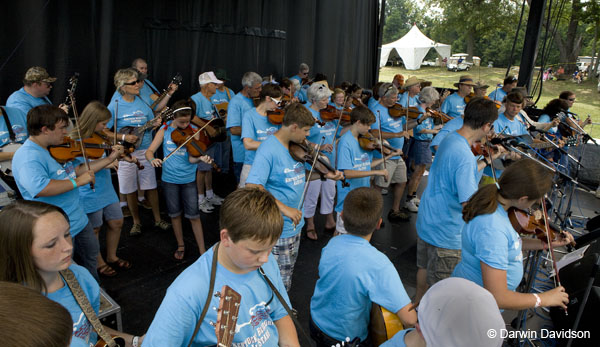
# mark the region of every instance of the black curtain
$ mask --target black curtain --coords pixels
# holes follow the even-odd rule
[[[164,88],[177,72],[182,73],[183,81],[176,99],[186,97],[198,91],[198,75],[205,71],[225,69],[231,81],[227,85],[237,92],[241,86],[241,76],[247,71],[254,71],[264,76],[271,74],[277,79],[296,74],[300,62],[306,62],[311,68],[311,74],[321,72],[327,75],[330,85],[346,80],[370,87],[374,82],[377,20],[377,1],[363,0],[304,0],[300,1],[262,0],[177,0],[173,1],[141,0],[116,1],[112,0],[21,0],[3,5],[3,19],[0,24],[3,34],[0,40],[0,104],[4,104],[11,93],[22,86],[22,78],[29,67],[37,65],[45,67],[51,75],[58,78],[50,97],[55,104],[65,101],[68,78],[76,71],[81,75],[76,93],[80,110],[88,101],[95,99],[106,102],[114,91],[113,76],[117,69],[129,66],[132,60],[138,57],[146,58],[149,66],[149,79],[160,89]]]

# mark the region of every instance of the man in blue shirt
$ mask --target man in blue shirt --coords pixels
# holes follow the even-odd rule
[[[223,69],[218,69],[215,73],[216,78],[224,82],[218,84],[215,93],[210,100],[217,110],[220,117],[226,122],[227,117],[227,111],[229,103],[235,94],[231,89],[225,86],[225,83],[230,81],[225,70]],[[215,151],[215,157],[213,158],[219,167],[220,167],[223,174],[227,174],[229,171],[229,164],[231,153],[231,135],[227,132],[227,138],[224,142],[219,144],[220,148],[220,151]]]
[[[485,136],[493,129],[492,123],[497,119],[497,109],[494,102],[484,99],[477,99],[466,106],[463,126],[458,130],[449,134],[440,145],[430,170],[428,184],[422,196],[416,224],[418,236],[417,247],[417,289],[415,302],[419,302],[427,287],[449,276],[460,259],[461,241],[461,231],[464,224],[462,217],[462,207],[478,188],[477,173],[487,165],[489,157],[478,161],[471,151],[471,145]],[[493,156],[494,160],[500,155],[499,151]]]
[[[468,75],[464,75],[459,77],[459,82],[453,85],[458,88],[458,91],[447,97],[442,104],[441,111],[454,118],[459,117],[463,115],[466,104],[464,98],[471,93],[472,87],[476,85],[473,81],[472,77]]]
[[[143,82],[139,95],[145,103],[146,102],[148,105],[152,105],[155,100],[157,99],[160,94],[160,92],[148,78],[148,66],[146,61],[141,58],[136,58],[132,63],[132,68],[136,69],[140,74],[140,78]],[[161,110],[156,108],[154,109],[159,111]]]
[[[26,114],[22,113],[20,109],[2,106],[0,106],[0,112],[2,117],[0,119],[0,172],[4,174],[12,176],[11,169],[11,161],[16,150],[28,138]]]
[[[286,110],[281,128],[272,136],[268,137],[258,148],[253,164],[246,182],[246,187],[256,187],[267,190],[274,196],[284,218],[283,233],[272,250],[277,260],[286,289],[290,290],[293,270],[298,253],[301,231],[304,223],[302,209],[302,202],[304,186],[306,181],[304,164],[293,159],[289,151],[290,142],[300,143],[304,141],[315,121],[312,115],[305,107],[298,103],[292,103]],[[325,177],[336,180],[341,179],[344,175],[337,171],[328,173]]]
[[[309,74],[310,69],[308,65],[305,63],[301,63],[299,67],[298,74],[292,77],[290,77],[290,80],[295,79],[299,81],[302,85],[302,79],[307,79]]]
[[[403,93],[398,95],[398,102],[401,106],[406,107],[417,107],[420,103],[418,99],[418,95],[421,90],[421,84],[424,80],[419,79],[414,76],[407,79],[402,88],[404,91]]]
[[[53,105],[49,99],[48,96],[53,87],[52,83],[56,81],[57,77],[50,77],[45,68],[37,66],[35,66],[28,69],[23,80],[24,87],[12,93],[7,100],[6,106],[19,109],[26,115],[31,108],[41,105]],[[68,106],[61,104],[59,106],[66,114],[68,111]]]
[[[518,77],[510,75],[512,76],[508,76],[504,79],[503,84],[501,88],[497,88],[488,95],[489,98],[495,101],[499,102],[503,102],[505,98],[510,91],[517,86],[517,78]]]
[[[287,306],[291,306],[271,250],[281,235],[283,221],[276,202],[272,195],[262,190],[243,188],[232,192],[223,203],[220,215],[220,242],[205,253],[194,263],[179,275],[169,288],[153,320],[143,341],[143,347],[184,346],[191,344],[195,346],[218,345],[214,324],[220,315],[214,307],[220,307],[220,301],[214,292],[221,292],[225,284],[241,296],[238,308],[237,321],[232,327],[236,334],[231,339],[234,346],[285,346],[296,347],[300,346],[294,324],[283,305],[275,295],[264,278],[268,278],[281,295]],[[209,286],[211,276],[214,276],[214,286]],[[202,309],[207,310],[200,322]],[[196,325],[198,327],[197,334],[193,335]],[[210,266],[216,259],[216,267]],[[210,306],[206,308],[207,298]]]
[[[258,97],[262,88],[262,78],[257,73],[249,71],[244,74],[241,81],[243,89],[230,100],[228,107],[227,114],[226,127],[230,133],[233,155],[233,167],[237,182],[239,183],[242,169],[245,157],[245,149],[241,139],[243,114],[248,110],[254,107],[253,99]]]
[[[370,108],[375,115],[376,121],[371,127],[371,131],[376,138],[379,138],[379,129],[381,129],[381,136],[384,140],[388,140],[390,145],[397,150],[402,150],[405,138],[408,137],[408,130],[413,128],[417,125],[417,121],[412,119],[407,122],[405,116],[395,118],[390,116],[388,109],[396,103],[397,99],[398,91],[394,85],[390,83],[383,83],[379,89],[379,101]],[[406,166],[401,156],[396,156],[384,162],[388,173],[389,181],[382,176],[375,177],[374,183],[380,189],[386,189],[393,184],[393,200],[392,207],[388,214],[388,220],[394,223],[408,221],[411,216],[400,210],[400,206],[407,180]],[[380,152],[374,152],[373,158],[381,158]],[[385,168],[383,163],[376,168],[379,169]]]
[[[334,237],[322,251],[319,266],[319,276],[310,305],[310,325],[311,335],[319,347],[337,345],[348,337],[352,340],[358,337],[363,345],[368,345],[367,340],[371,306],[375,303],[398,315],[404,326],[413,326],[417,321],[416,311],[410,310],[411,302],[396,269],[389,258],[370,244],[372,234],[380,227],[382,220],[383,199],[377,190],[365,187],[353,189],[346,197],[341,214],[347,234]]]

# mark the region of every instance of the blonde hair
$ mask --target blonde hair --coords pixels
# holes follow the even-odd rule
[[[121,69],[116,72],[114,78],[114,84],[116,88],[117,91],[122,95],[125,93],[122,91],[122,87],[127,83],[127,80],[133,77],[137,79],[138,77],[139,79],[139,73],[136,69],[132,68],[124,68],[126,69]]]
[[[79,139],[79,134],[81,132],[81,137],[85,139],[91,137],[98,123],[109,120],[113,117],[108,108],[98,101],[92,101],[86,106],[80,116],[78,121],[79,125],[79,132],[74,128],[69,135],[71,138],[76,140]]]

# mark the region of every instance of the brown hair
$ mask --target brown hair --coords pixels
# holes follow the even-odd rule
[[[475,98],[469,102],[465,108],[464,113],[464,124],[474,130],[479,129],[487,123],[492,123],[498,118],[498,114],[496,105],[494,101],[488,99],[480,98]]]
[[[497,208],[499,195],[506,199],[515,200],[527,196],[530,201],[539,199],[551,188],[553,175],[548,169],[529,159],[522,159],[509,166],[502,174],[498,182],[499,189],[495,184],[488,184],[479,189],[467,202],[462,211],[464,221],[468,222],[477,216],[480,215],[493,213]]]
[[[374,115],[372,111],[364,105],[359,105],[361,106],[356,107],[351,111],[350,115],[350,119],[351,125],[358,121],[362,124],[367,125],[373,124],[376,120]]]
[[[61,121],[68,125],[69,123],[69,119],[66,113],[57,106],[49,105],[40,105],[29,110],[27,114],[27,129],[30,136],[36,136],[40,134],[43,127],[46,126],[50,130],[54,130],[56,125]]]
[[[181,108],[190,107],[190,109],[185,109],[178,111],[173,114],[173,118],[178,118],[186,116],[191,117],[194,113],[195,115],[195,103],[190,99],[183,99],[175,102],[171,107],[172,110],[175,111]]]
[[[50,213],[57,212],[63,215],[68,223],[68,218],[62,209],[53,205],[36,201],[19,200],[5,207],[0,213],[0,223],[3,227],[0,230],[0,281],[6,281],[18,283],[22,283],[26,286],[41,292],[45,292],[46,288],[45,283],[37,271],[32,258],[31,252],[33,241],[33,229],[38,219],[42,216]]]
[[[278,98],[282,96],[283,94],[281,87],[277,85],[270,83],[266,83],[268,84],[263,85],[261,91],[259,95],[259,99],[258,104],[263,103],[266,99],[267,95],[268,96],[272,98]]]
[[[279,239],[283,229],[283,218],[274,198],[270,193],[263,189],[255,188],[242,188],[234,191],[227,196],[221,208],[219,221],[221,229],[227,229],[229,236],[234,243],[246,239],[250,239],[260,241],[274,242]]]
[[[108,120],[112,118],[111,114],[107,107],[98,101],[92,101],[88,104],[87,104],[80,116],[78,121],[81,135],[83,139],[89,138],[94,132],[96,125],[101,122]],[[71,138],[76,140],[79,139],[79,133],[76,128],[73,128],[69,135]]]
[[[383,200],[380,192],[373,188],[364,187],[360,187],[349,192],[344,201],[343,208],[342,219],[344,223],[344,227],[349,233],[354,235],[365,236],[374,232],[381,217],[383,206]]]
[[[568,100],[571,96],[575,95],[575,93],[571,91],[564,91],[560,93],[559,98],[560,99]]]
[[[292,126],[290,125],[295,124],[302,128],[308,126],[312,127],[315,123],[315,120],[310,111],[303,105],[297,102],[294,102],[285,107],[285,114],[283,120],[283,126]]]
[[[5,346],[42,347],[67,347],[70,343],[73,331],[73,323],[70,313],[60,304],[47,298],[38,292],[34,290],[15,283],[0,282],[0,339]]]
[[[508,93],[506,97],[506,101],[510,101],[511,103],[518,104],[523,104],[524,100],[523,94],[520,92],[514,91],[509,93]]]

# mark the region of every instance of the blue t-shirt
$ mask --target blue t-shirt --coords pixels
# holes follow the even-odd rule
[[[377,101],[374,97],[371,97],[368,99],[367,106],[370,110],[371,109],[375,106],[376,103],[378,103],[378,99]]]
[[[445,139],[447,135],[461,128],[464,123],[464,119],[461,117],[456,117],[446,123],[442,129],[435,135],[430,146],[431,149],[434,154],[436,153],[434,146],[439,146],[444,139]]]
[[[337,120],[332,120],[334,121],[325,122],[325,125],[322,126],[316,123],[311,127],[309,135],[307,136],[307,140],[312,143],[317,144],[321,142],[322,137],[326,137],[321,144],[324,145],[329,144],[334,145],[335,130],[336,130]],[[324,121],[321,117],[319,112],[309,107],[307,108],[311,113],[314,118],[319,121]],[[334,157],[334,151],[325,152],[321,152],[329,159],[330,163],[333,163]]]
[[[375,123],[372,124],[371,129],[379,130],[379,123],[381,120],[381,132],[399,133],[405,130],[406,120],[405,116],[393,118],[389,115],[388,108],[377,102],[371,109],[375,116]],[[393,138],[385,139],[389,142],[390,146],[396,149],[402,149],[404,144],[404,137],[399,138]],[[373,155],[376,158],[381,158],[381,153],[376,151]],[[390,159],[397,159],[402,158],[399,156],[395,156]]]
[[[434,127],[434,123],[432,117],[428,117],[419,124],[413,129],[414,139],[422,141],[432,140],[434,134],[426,133],[421,133],[422,130],[432,130]],[[419,105],[417,105],[419,111],[423,113],[419,115],[417,119],[421,119],[425,114],[425,110]]]
[[[502,102],[507,95],[507,92],[506,92],[500,87],[492,91],[488,96],[489,98],[495,101],[499,101]]]
[[[268,118],[259,114],[256,110],[256,107],[248,110],[243,114],[242,127],[242,136],[241,134],[242,144],[244,138],[249,138],[253,140],[263,142],[277,131],[282,126],[278,125],[274,125],[268,121]],[[251,150],[245,149],[244,164],[252,165],[257,150]]]
[[[414,328],[408,328],[410,329],[405,329],[398,332],[390,339],[381,344],[380,347],[406,347],[406,344],[404,340],[407,333],[408,333],[414,330]]]
[[[270,136],[260,145],[258,149],[248,177],[246,183],[262,185],[268,191],[277,199],[287,206],[296,209],[300,203],[305,182],[305,167],[303,163],[295,161],[291,156],[287,148],[280,142],[276,136]],[[300,233],[304,224],[304,218],[302,217],[299,224],[294,228],[290,218],[282,214],[284,221],[283,232],[280,238],[288,238]],[[302,213],[304,209],[299,209]]]
[[[240,92],[233,97],[229,103],[226,124],[226,128],[229,129],[237,126],[242,127],[242,121],[245,111],[254,107],[252,99],[245,96]],[[241,140],[241,136],[231,134],[231,138],[233,155],[233,161],[239,163],[244,163],[245,149]]]
[[[417,106],[420,104],[418,95],[412,96],[414,97],[409,97],[409,95],[408,91],[405,92],[401,94],[398,94],[398,102],[402,107],[406,107],[407,105],[407,98],[408,100],[408,106],[411,107]]]
[[[94,346],[97,340],[97,335],[91,324],[86,317],[63,278],[63,287],[54,292],[45,294],[48,298],[60,304],[67,309],[71,316],[73,323],[73,332],[70,347],[85,347]],[[80,286],[93,308],[96,314],[98,314],[100,305],[100,289],[98,284],[86,268],[73,264],[68,267],[74,274]]]
[[[528,134],[527,127],[524,122],[520,115],[516,115],[512,121],[507,118],[503,112],[498,117],[498,119],[493,123],[495,131],[499,134],[518,136],[524,134]]]
[[[441,107],[441,111],[452,117],[456,118],[461,116],[464,114],[464,110],[466,106],[465,102],[464,97],[462,97],[457,93],[453,93],[445,99]]]
[[[478,188],[478,183],[476,178],[477,166],[476,159],[467,140],[457,132],[449,134],[440,145],[430,170],[429,181],[421,199],[416,225],[419,237],[426,242],[436,247],[457,250],[461,249],[461,230],[465,224],[462,218],[462,203],[466,202]]]
[[[184,146],[178,150],[162,165],[162,181],[175,184],[186,184],[196,180],[196,175],[197,165],[189,162],[189,154],[185,146]],[[178,147],[172,140],[171,136],[175,128],[170,126],[164,131],[163,144],[163,152],[165,157],[172,152]],[[197,129],[192,126],[194,133]]]
[[[508,289],[514,291],[519,284],[523,275],[522,252],[522,240],[512,226],[507,213],[499,203],[496,211],[490,214],[480,215],[466,224],[462,232],[462,259],[455,268],[452,276],[465,278],[483,287],[482,271],[480,261],[493,268],[506,271]]]
[[[228,103],[235,95],[235,93],[230,89],[226,87],[223,88],[226,89],[222,91],[218,89],[216,89],[215,95],[212,95],[210,99],[211,103],[215,104]]]
[[[196,106],[196,115],[201,118],[206,120],[210,120],[216,117],[215,110],[213,105],[210,100],[205,97],[201,92],[199,92],[191,96],[191,99],[195,102]]]
[[[6,106],[19,109],[26,115],[32,108],[42,105],[50,105],[52,104],[47,96],[43,97],[35,97],[25,91],[23,87],[18,90],[12,93],[8,98],[6,102]]]
[[[147,104],[139,97],[135,97],[132,102],[126,102],[120,94],[117,98],[112,100],[108,106],[108,108],[112,115],[111,119],[107,124],[108,129],[113,130],[114,119],[117,111],[117,131],[120,131],[124,127],[128,126],[137,127],[141,127],[154,118],[153,112]],[[142,141],[137,150],[146,149],[148,148],[152,140],[152,132],[149,130],[144,133]]]
[[[338,146],[337,169],[341,171],[347,170],[366,171],[371,171],[372,151],[365,151],[360,145],[358,141],[353,135],[351,131],[347,131],[339,140]],[[345,198],[350,191],[356,188],[363,187],[369,187],[370,183],[370,177],[346,179],[349,184],[349,187],[342,187],[341,181],[337,181],[337,203],[335,209],[338,213],[342,211]]]
[[[139,94],[143,101],[147,103],[148,105],[152,105],[154,102],[150,96],[154,94],[156,98],[158,96],[155,93],[160,93],[157,88],[153,85],[151,81],[147,79],[145,79],[143,84],[141,88],[140,89]]]
[[[91,189],[89,184],[87,184],[78,188],[80,201],[83,209],[86,214],[92,213],[100,210],[107,206],[108,206],[119,201],[112,182],[110,170],[105,168],[95,173],[95,181],[94,190]],[[76,158],[76,165],[82,164],[86,161],[81,157]]]
[[[363,341],[367,336],[371,305],[374,302],[394,313],[400,310],[411,302],[396,269],[388,257],[379,251],[363,238],[349,234],[344,234],[331,239],[327,245],[322,251],[319,266],[319,276],[310,305],[311,317],[320,330],[330,337],[342,341],[347,337],[351,338],[358,337]]]
[[[15,143],[24,143],[27,138],[28,138],[26,114],[21,111],[20,109],[11,107],[6,107],[2,106],[6,113],[11,124],[11,128],[15,135]],[[0,147],[12,142],[11,141],[10,136],[7,125],[3,116],[0,116]]]
[[[211,248],[189,267],[180,274],[170,286],[147,332],[142,345],[144,347],[161,346],[187,346],[200,316],[208,294],[212,260],[214,248]],[[257,270],[244,274],[234,274],[218,263],[215,277],[214,292],[220,291],[226,284],[241,295],[241,300],[233,346],[278,346],[278,332],[274,323],[287,315],[286,311]],[[212,307],[219,307],[219,298],[213,296],[210,307],[194,341],[194,346],[207,346],[216,344],[215,328],[208,323],[217,321],[217,311]],[[268,277],[290,306],[290,302],[273,255],[269,255],[269,260],[262,267]],[[221,246],[219,252],[225,252]]]
[[[77,189],[73,189],[64,193],[58,195],[43,197],[36,197],[52,180],[65,180],[76,178],[75,170],[72,162],[61,165],[52,157],[48,151],[29,139],[15,152],[12,163],[13,173],[18,187],[24,199],[44,202],[62,208],[69,218],[71,236],[74,237],[87,225],[88,219],[79,202],[79,194]]]

